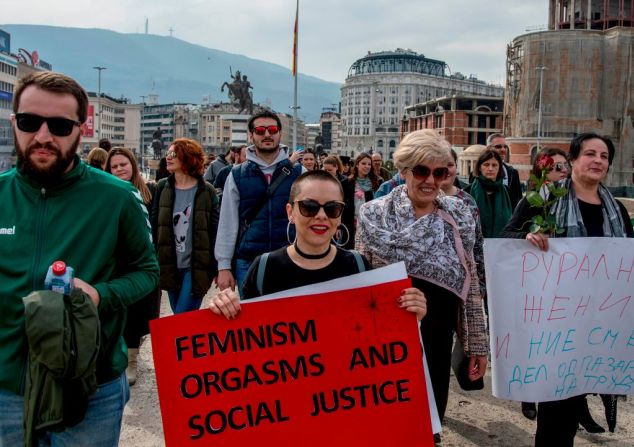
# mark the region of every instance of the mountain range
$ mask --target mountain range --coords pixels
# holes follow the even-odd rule
[[[128,34],[102,29],[89,29],[31,25],[7,24],[0,27],[11,34],[11,51],[17,54],[20,47],[29,52],[37,50],[39,58],[53,65],[53,70],[65,73],[77,80],[86,90],[96,92],[98,88],[98,72],[92,67],[101,66],[107,68],[101,72],[101,92],[114,98],[125,97],[133,103],[142,103],[142,96],[158,94],[160,104],[177,102],[200,104],[206,96],[213,102],[228,101],[227,92],[221,93],[220,86],[226,81],[231,82],[230,71],[240,70],[243,75],[247,75],[253,87],[254,102],[268,105],[278,112],[292,113],[293,95],[293,78],[289,69],[279,65],[190,43],[173,37],[134,33]],[[317,122],[323,107],[328,107],[340,101],[340,84],[325,81],[309,75],[299,74],[298,83],[298,101],[300,118],[307,122]]]

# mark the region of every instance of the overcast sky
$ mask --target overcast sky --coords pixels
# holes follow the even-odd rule
[[[408,48],[429,57],[447,62],[452,72],[475,75],[484,80],[496,83],[504,83],[506,44],[529,29],[547,25],[548,0],[300,0],[299,71],[328,81],[343,82],[352,63],[369,52]],[[291,68],[292,38],[296,0],[0,0],[0,22],[14,24],[36,24],[88,28],[104,28],[124,33],[144,32],[145,17],[149,19],[150,34],[167,35],[172,27],[174,37],[201,45],[279,64]]]

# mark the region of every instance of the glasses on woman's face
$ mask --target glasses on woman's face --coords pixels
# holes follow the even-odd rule
[[[324,204],[323,205],[316,201],[311,199],[305,199],[291,202],[291,205],[297,204],[301,215],[305,217],[314,217],[318,214],[320,209],[323,208],[327,217],[332,219],[340,217],[345,206],[345,202],[335,201],[329,201]]]
[[[554,164],[554,168],[553,169],[557,172],[569,172],[570,168],[570,165],[566,162],[558,162]]]
[[[433,169],[423,165],[418,165],[414,167],[409,169],[412,173],[415,179],[421,181],[426,181],[431,174],[435,182],[440,182],[446,180],[449,175],[449,169],[446,167],[440,167]]]
[[[166,153],[166,159],[173,159],[177,158],[177,155],[175,151],[171,150]]]

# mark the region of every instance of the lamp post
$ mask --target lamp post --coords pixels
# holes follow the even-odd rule
[[[538,113],[537,144],[537,153],[539,153],[540,149],[541,132],[542,110],[542,102],[543,72],[548,68],[544,66],[540,66],[535,68],[539,71],[539,102]]]
[[[102,137],[102,122],[101,105],[100,107],[101,99],[101,71],[108,68],[101,66],[95,66],[92,68],[98,71],[98,91],[97,112],[99,119],[99,123],[97,128],[99,139],[103,138]]]

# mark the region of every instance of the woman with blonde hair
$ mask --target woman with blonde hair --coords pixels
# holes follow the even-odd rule
[[[100,170],[104,170],[108,156],[108,152],[100,147],[94,147],[89,153],[86,160],[87,164],[92,167]]]
[[[422,130],[410,133],[403,139],[394,154],[394,162],[406,184],[396,187],[390,194],[361,205],[357,238],[357,249],[376,267],[404,261],[413,286],[423,292],[427,299],[427,316],[421,323],[421,334],[439,417],[443,420],[447,404],[454,331],[458,334],[468,361],[468,380],[475,381],[484,376],[487,364],[488,344],[483,306],[476,265],[473,254],[476,241],[476,224],[472,211],[464,201],[440,193],[441,185],[449,176],[448,164],[451,159],[449,143],[433,130]]]

